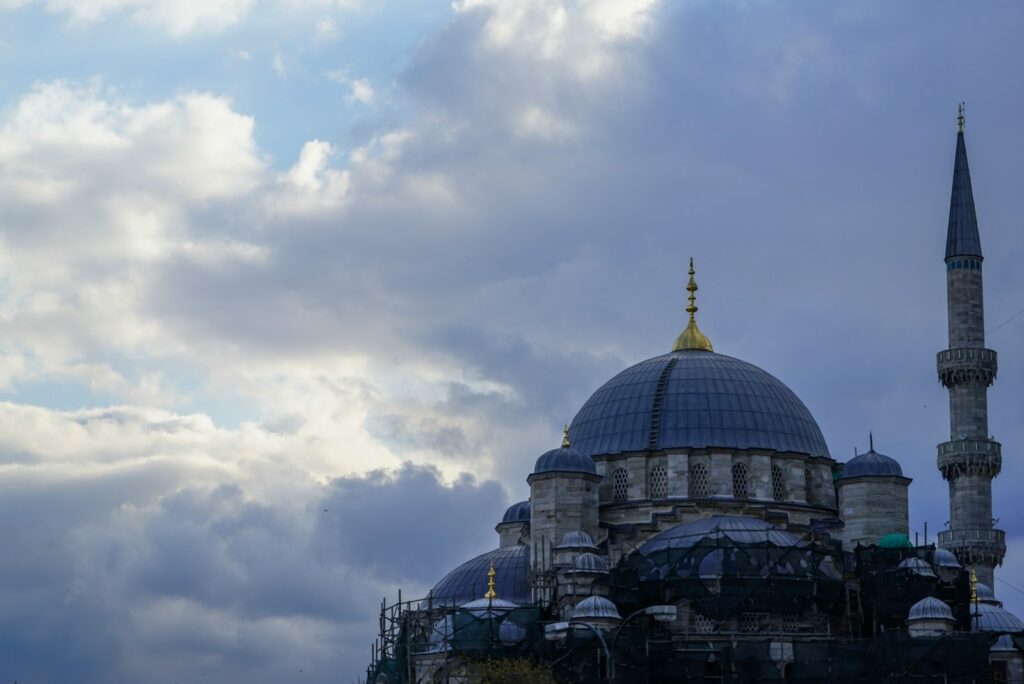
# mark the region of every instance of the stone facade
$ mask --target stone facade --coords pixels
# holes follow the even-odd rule
[[[531,557],[531,564],[535,567],[550,568],[553,562],[551,552],[568,532],[584,531],[594,539],[598,538],[598,485],[601,477],[593,474],[578,472],[548,472],[531,474],[528,479],[531,491],[530,541],[536,551]]]
[[[514,545],[528,543],[530,536],[530,524],[521,522],[513,522],[511,523],[499,523],[495,529],[499,536],[499,546],[503,548]]]
[[[793,453],[774,453],[756,450],[738,450],[734,451],[696,449],[685,452],[648,452],[594,457],[596,470],[601,479],[598,489],[599,531],[593,537],[597,543],[606,542],[611,563],[647,538],[681,523],[716,514],[749,515],[770,520],[781,527],[805,528],[815,521],[838,518],[836,495],[832,474],[836,464],[832,459]],[[777,499],[772,474],[774,468],[782,473],[782,497]],[[735,466],[742,466],[746,483],[738,482],[739,471],[734,472]],[[737,484],[745,484],[747,496],[737,496]],[[661,485],[662,469],[667,482]]]
[[[987,390],[995,378],[997,370],[996,352],[985,348],[982,267],[982,258],[954,256],[947,258],[947,297],[949,348],[938,354],[937,368],[940,381],[949,391],[950,415],[950,440],[938,446],[938,466],[949,485],[950,529],[939,534],[939,542],[954,552],[962,563],[976,570],[979,580],[991,586],[994,581],[994,567],[1001,564],[1005,553],[1005,540],[1002,531],[993,528],[991,481],[1001,470],[1001,446],[990,438],[988,425]]]
[[[852,550],[855,546],[877,544],[880,538],[892,532],[909,534],[909,513],[908,490],[911,479],[903,477],[868,476],[864,477],[847,477],[839,480],[837,486],[840,516],[844,519],[844,526],[840,534],[845,548]]]

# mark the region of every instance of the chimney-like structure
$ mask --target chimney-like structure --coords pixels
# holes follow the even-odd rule
[[[975,570],[980,581],[994,588],[994,568],[1002,563],[1006,551],[1004,531],[995,529],[992,513],[992,482],[1001,470],[1001,445],[990,438],[987,409],[987,389],[995,379],[997,370],[997,352],[985,348],[982,264],[983,259],[968,164],[963,128],[964,119],[962,104],[959,111],[956,150],[946,247],[947,296],[949,348],[937,354],[938,379],[950,392],[950,440],[938,445],[938,467],[949,487],[950,510],[949,529],[939,533],[939,545],[952,551],[964,566]]]

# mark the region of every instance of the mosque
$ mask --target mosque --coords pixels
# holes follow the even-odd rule
[[[1006,553],[1005,534],[993,525],[991,484],[1001,468],[1000,444],[989,437],[986,391],[997,375],[997,352],[985,347],[982,254],[960,109],[946,247],[948,348],[937,354],[938,379],[950,392],[950,437],[937,446],[937,465],[949,487],[950,521],[934,544],[916,545],[909,540],[908,479],[898,461],[871,448],[842,464],[833,458],[812,413],[782,381],[748,362],[717,352],[696,321],[698,284],[690,260],[688,323],[668,353],[637,363],[599,386],[565,429],[561,446],[541,455],[527,478],[531,499],[510,506],[496,526],[499,547],[456,566],[421,600],[382,604],[378,635],[367,682],[480,682],[479,665],[493,659],[526,659],[558,682],[789,682],[832,681],[1024,682],[1024,624],[995,598],[994,573]]]

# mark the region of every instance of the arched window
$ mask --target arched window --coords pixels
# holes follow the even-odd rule
[[[748,498],[748,468],[746,464],[742,463],[735,463],[732,468],[733,497],[743,499]]]
[[[804,473],[805,481],[805,501],[809,504],[815,503],[813,475],[811,469],[805,469]]]
[[[620,467],[613,470],[613,501],[618,502],[623,502],[627,500],[628,496],[628,474],[626,469]]]
[[[773,498],[778,501],[783,501],[786,497],[786,491],[784,477],[784,473],[782,467],[777,465],[772,465],[772,488]]]
[[[705,498],[709,496],[709,489],[710,479],[708,469],[705,464],[699,463],[692,465],[690,469],[689,488],[688,494],[690,498]]]
[[[661,465],[656,465],[651,468],[649,475],[649,498],[654,499],[662,499],[667,498],[667,472],[665,466]]]

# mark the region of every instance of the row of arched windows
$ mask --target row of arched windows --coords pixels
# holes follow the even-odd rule
[[[688,494],[689,498],[706,498],[710,496],[710,473],[707,465],[703,463],[691,464],[689,475]],[[731,469],[733,498],[742,499],[751,498],[749,467],[746,463],[736,462]],[[665,466],[658,464],[650,469],[648,477],[648,496],[652,499],[663,499],[668,497],[668,478]],[[629,497],[629,477],[627,468],[619,467],[612,472],[612,501],[617,502],[626,502]],[[771,480],[772,498],[777,501],[787,500],[787,492],[784,469],[778,465],[773,465],[771,469]],[[810,469],[805,469],[804,475],[805,499],[808,503],[817,503],[813,482],[813,475]]]

